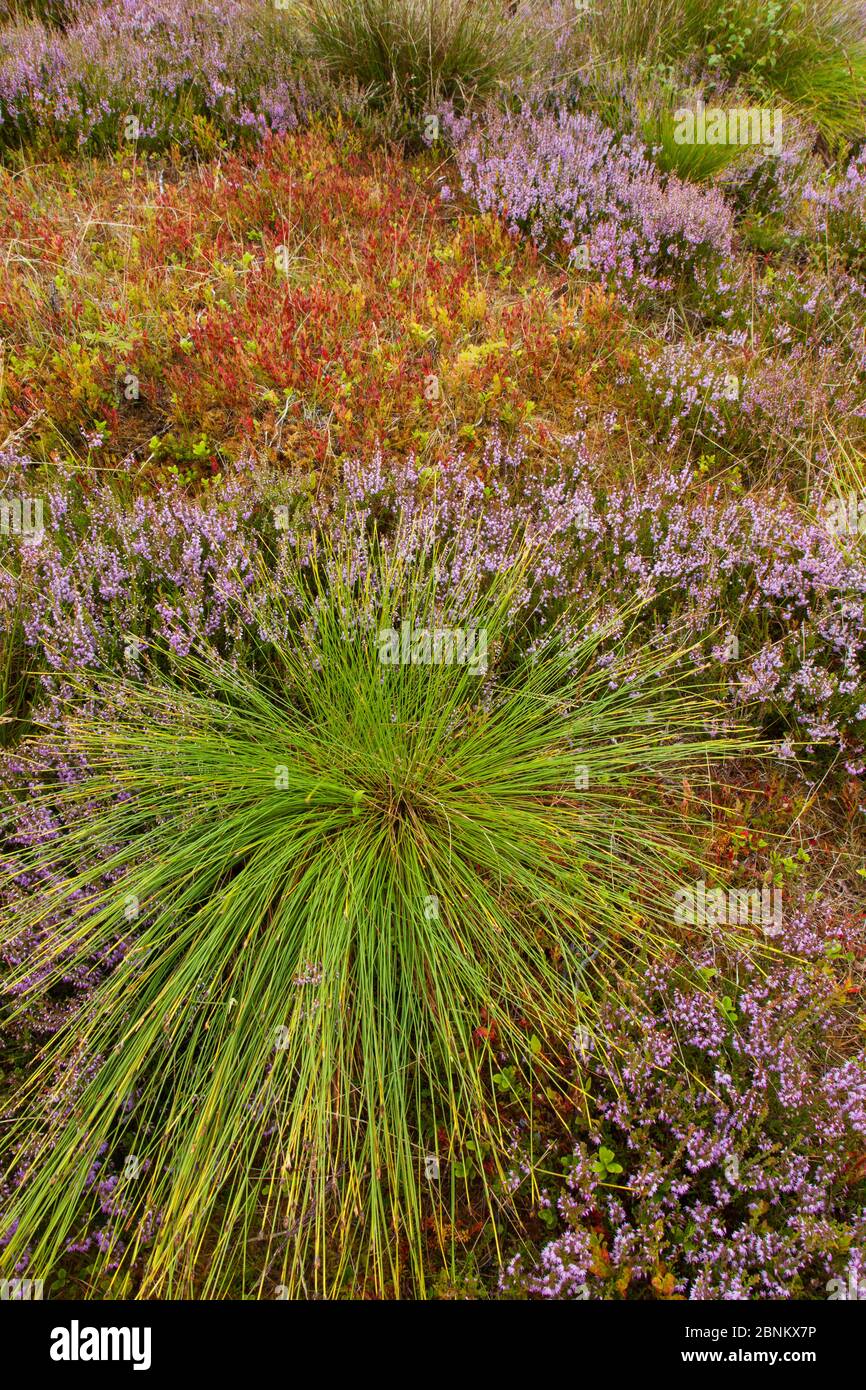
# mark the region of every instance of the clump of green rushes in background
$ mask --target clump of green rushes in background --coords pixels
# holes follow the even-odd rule
[[[504,0],[295,0],[290,8],[311,55],[336,77],[356,80],[372,99],[398,99],[408,112],[428,111],[435,100],[444,98],[462,102],[491,95],[500,85],[531,72],[535,34],[525,15],[514,17]]]

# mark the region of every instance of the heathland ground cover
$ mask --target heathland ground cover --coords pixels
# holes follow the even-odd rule
[[[863,1061],[866,870],[866,26],[847,0],[502,2],[495,0],[122,0],[9,0],[0,10],[0,958],[2,970],[0,1273],[43,1280],[49,1297],[830,1298],[866,1287],[866,1066]]]

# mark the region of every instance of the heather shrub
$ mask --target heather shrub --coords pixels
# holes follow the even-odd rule
[[[512,229],[526,231],[538,244],[562,251],[571,264],[627,289],[662,292],[689,276],[705,284],[731,252],[732,218],[721,195],[657,173],[643,145],[629,135],[619,139],[594,118],[561,107],[551,112],[525,105],[519,112],[492,113],[483,125],[458,126],[456,157],[465,191],[485,210],[501,212]]]
[[[697,84],[685,66],[653,63],[643,60],[626,63],[613,57],[580,71],[574,89],[574,100],[584,114],[596,117],[619,135],[631,134],[642,141],[660,170],[697,183],[709,181],[743,152],[739,147],[724,140],[714,142],[678,141],[675,111],[695,108],[699,100],[709,106],[727,101],[727,93],[702,76]]]
[[[296,128],[312,100],[297,67],[295,35],[283,12],[251,0],[209,0],[192,7],[180,0],[122,0],[121,4],[98,3],[84,8],[62,34],[32,21],[8,30],[9,42],[0,54],[0,146],[53,141],[70,150],[140,145],[144,148],[199,145],[211,151],[221,137],[237,138]]]
[[[807,197],[813,211],[815,229],[824,242],[847,268],[862,279],[866,279],[866,149],[848,163],[843,178],[834,180],[830,176],[809,186]]]
[[[866,729],[866,569],[826,525],[809,523],[784,492],[769,490],[762,496],[730,496],[720,483],[696,496],[688,493],[696,475],[689,469],[662,470],[636,486],[614,486],[597,492],[580,462],[573,483],[585,506],[579,533],[580,564],[572,581],[577,598],[602,590],[615,603],[626,593],[643,595],[647,641],[665,644],[669,627],[681,643],[689,632],[697,645],[690,659],[698,676],[724,682],[734,709],[745,704],[779,742],[780,756],[792,759],[796,746],[809,757],[824,748],[852,775],[863,773]]]
[[[768,350],[756,353],[745,330],[718,330],[702,338],[641,350],[635,381],[660,440],[669,451],[685,444],[694,460],[712,455],[725,467],[735,467],[752,481],[769,467],[781,465],[795,479],[813,462],[824,466],[833,447],[834,427],[855,433],[866,415],[866,379],[847,354],[830,346],[810,348],[796,341],[786,346],[778,334]]]
[[[745,333],[762,356],[775,352],[782,356],[795,347],[806,349],[824,359],[835,360],[851,386],[866,380],[866,344],[863,337],[862,325],[866,309],[866,285],[837,264],[827,264],[824,256],[820,266],[810,261],[767,263],[760,277],[747,270],[736,277],[728,307],[727,326],[730,333]]]
[[[480,469],[460,455],[435,469],[414,458],[386,461],[379,455],[345,464],[337,491],[313,493],[304,484],[260,477],[241,467],[208,497],[191,500],[180,487],[124,503],[107,487],[91,489],[85,502],[72,482],[45,486],[45,539],[7,556],[0,574],[0,602],[7,629],[21,606],[17,668],[40,672],[36,706],[49,715],[64,686],[64,672],[84,666],[124,671],[129,638],[168,644],[182,654],[195,630],[228,657],[246,658],[250,633],[260,631],[253,568],[286,535],[308,544],[320,531],[338,535],[374,525],[385,535],[405,517],[429,527],[433,516],[443,538],[460,532],[460,517],[478,516],[470,553],[491,576],[503,568],[515,533],[535,538],[528,596],[513,621],[547,624],[569,604],[594,605],[601,593],[614,606],[644,605],[634,641],[690,651],[683,659],[697,682],[722,691],[734,710],[746,706],[786,752],[833,753],[853,775],[862,767],[866,727],[866,572],[848,540],[823,517],[810,521],[783,491],[770,489],[764,497],[731,494],[723,479],[698,489],[699,469],[669,466],[630,484],[600,484],[597,461],[579,435],[564,443],[547,473],[528,469],[523,449],[490,443]],[[34,483],[13,479],[12,487],[34,491]]]
[[[785,116],[782,148],[779,153],[758,148],[745,150],[719,173],[717,185],[736,210],[738,232],[747,246],[761,254],[791,252],[799,256],[805,248],[807,230],[804,224],[803,207],[809,183],[819,165],[818,157],[814,152],[814,133]]]
[[[721,937],[714,951],[697,951],[691,979],[665,965],[648,970],[638,1006],[609,1001],[605,1027],[619,1044],[613,1054],[585,1030],[574,1049],[575,1080],[593,1096],[590,1120],[582,1124],[562,1181],[550,1184],[540,1198],[540,1212],[553,1234],[540,1251],[525,1250],[510,1258],[502,1285],[513,1292],[551,1298],[817,1299],[847,1297],[848,1280],[862,1284],[866,1251],[866,1195],[862,1159],[866,1119],[866,1064],[850,1042],[857,1019],[845,985],[848,970],[863,950],[862,922],[813,906],[790,915],[782,942],[786,954],[760,963],[737,954]],[[526,1139],[518,1136],[511,1186],[517,1191],[525,1180]]]
[[[634,613],[580,614],[532,640],[513,614],[526,607],[531,558],[519,540],[491,577],[472,558],[472,522],[446,546],[416,523],[358,547],[357,528],[334,546],[284,543],[268,570],[257,569],[255,656],[227,662],[192,632],[182,644],[135,643],[128,674],[73,672],[54,729],[20,743],[6,764],[6,812],[18,823],[1,872],[7,1025],[15,1030],[54,1007],[54,1030],[30,1073],[7,1139],[3,1269],[54,1267],[66,1250],[97,1247],[93,1272],[112,1292],[148,1295],[225,1294],[238,1274],[238,1246],[260,1246],[248,1283],[335,1294],[366,1276],[378,1291],[423,1290],[427,1231],[447,1248],[457,1190],[487,1206],[506,1153],[482,1028],[495,1026],[498,1051],[553,1096],[558,1088],[557,1042],[593,1013],[593,987],[616,976],[625,995],[634,970],[670,941],[666,910],[677,881],[700,860],[696,813],[684,818],[675,801],[684,774],[698,787],[711,762],[755,745],[741,727],[709,737],[715,706],[682,688],[673,657],[627,641]],[[460,1168],[466,1153],[489,1160],[472,1187]],[[457,655],[442,653],[440,633],[458,633]],[[79,1007],[68,996],[90,971]]]
[[[754,135],[750,124],[745,127],[748,140],[738,126],[726,128],[720,139],[715,131],[713,141],[683,138],[682,114],[700,110],[755,111],[750,93],[701,72],[697,81],[686,65],[631,63],[609,60],[583,70],[573,96],[580,108],[620,134],[631,134],[644,143],[658,170],[695,183],[719,187],[736,212],[740,228],[759,249],[777,249],[793,236],[808,181],[820,166],[814,151],[815,135],[788,107],[780,113],[777,146],[771,121],[769,142]]]

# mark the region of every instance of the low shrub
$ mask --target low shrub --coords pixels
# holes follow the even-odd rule
[[[222,140],[236,140],[296,128],[307,112],[312,98],[297,65],[294,33],[282,12],[251,0],[208,0],[192,7],[183,0],[124,0],[120,6],[104,1],[83,8],[63,33],[27,20],[7,29],[0,57],[0,148],[53,144],[67,150],[119,148],[168,149],[174,144],[212,154]]]
[[[526,231],[538,244],[564,250],[571,264],[624,288],[663,291],[691,276],[705,283],[731,254],[732,216],[722,196],[714,190],[705,191],[671,176],[661,177],[641,143],[628,135],[619,140],[596,119],[562,108],[551,112],[525,107],[518,112],[493,113],[483,125],[457,126],[456,157],[464,188],[484,210],[497,210],[514,230]]]
[[[866,1263],[866,1197],[862,1156],[866,1125],[866,1064],[852,1048],[854,1016],[848,971],[863,955],[863,923],[814,905],[793,914],[780,941],[788,955],[760,968],[732,952],[721,938],[714,952],[698,953],[691,982],[665,967],[648,971],[638,1008],[611,1002],[606,1028],[619,1044],[615,1057],[586,1033],[575,1051],[575,1074],[595,1097],[590,1122],[582,1130],[561,1182],[547,1186],[539,1209],[554,1233],[541,1250],[512,1256],[502,1283],[507,1290],[552,1299],[846,1299],[862,1285]],[[511,1183],[517,1190],[526,1179],[518,1161]],[[515,1152],[525,1152],[526,1140],[520,1136]]]
[[[862,281],[866,280],[866,149],[849,162],[842,178],[833,180],[830,176],[810,186],[806,195],[813,209],[817,233],[840,261]]]

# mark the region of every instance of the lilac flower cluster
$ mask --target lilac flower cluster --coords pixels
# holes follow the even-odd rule
[[[435,470],[410,459],[387,464],[381,456],[345,464],[342,489],[314,503],[296,493],[290,527],[275,520],[291,495],[274,482],[263,487],[242,464],[214,495],[191,501],[180,489],[124,507],[108,488],[94,490],[83,508],[69,483],[57,482],[47,494],[43,543],[17,549],[20,579],[0,569],[0,611],[20,612],[26,644],[44,670],[41,678],[46,702],[63,687],[62,673],[79,665],[124,669],[129,642],[165,641],[181,656],[194,631],[229,652],[242,643],[268,642],[272,635],[253,580],[258,556],[291,572],[285,555],[320,532],[358,536],[357,567],[363,570],[370,525],[396,532],[401,520],[420,522],[403,535],[459,535],[446,587],[458,591],[463,573],[494,572],[511,563],[514,536],[526,536],[534,550],[520,617],[543,622],[569,602],[596,604],[600,593],[612,608],[640,599],[645,609],[635,640],[690,647],[695,675],[724,682],[733,705],[759,702],[767,719],[812,751],[819,743],[838,749],[852,775],[863,769],[866,649],[866,568],[825,523],[809,521],[783,493],[730,498],[717,486],[696,490],[689,469],[664,468],[637,487],[616,486],[602,492],[582,434],[561,441],[563,452],[547,478],[526,468],[521,448],[490,442],[481,473],[460,456]],[[726,667],[711,656],[724,630],[738,634],[740,658]]]
[[[699,71],[697,84],[686,81],[683,68],[683,84],[667,79],[657,70],[615,64],[588,67],[571,83],[582,111],[604,110],[608,124],[641,137],[660,168],[678,169],[678,157],[689,156],[694,147],[678,145],[672,138],[672,113],[677,110],[697,111],[699,102],[706,108],[728,111],[753,107],[753,100],[737,87]],[[715,148],[725,159],[714,177],[739,214],[779,217],[793,220],[798,212],[805,185],[820,163],[814,158],[815,131],[803,123],[791,109],[784,112],[783,137],[778,148],[760,144]]]
[[[790,922],[784,945],[789,954],[761,964],[744,957],[734,960],[721,942],[698,959],[695,980],[687,982],[664,964],[648,972],[636,1001],[606,1005],[591,1040],[581,1048],[579,1083],[592,1079],[593,1110],[590,1130],[578,1139],[563,1188],[544,1193],[543,1204],[558,1214],[562,1230],[529,1262],[520,1254],[508,1262],[502,1287],[547,1298],[611,1299],[640,1296],[722,1299],[829,1297],[836,1279],[860,1281],[866,1253],[866,1208],[854,1174],[866,1134],[866,1062],[843,1047],[849,1009],[841,1001],[835,957],[863,949],[862,923],[856,930],[827,908],[804,910]],[[621,1168],[610,1178],[598,1158],[603,1145]],[[514,1179],[518,1186],[526,1166],[517,1162]]]
[[[818,232],[829,240],[846,265],[862,277],[866,272],[866,149],[863,149],[848,165],[842,179],[826,180],[810,183],[806,196],[813,209]]]
[[[4,32],[15,39],[0,50],[0,144],[51,132],[65,145],[116,143],[122,137],[182,144],[190,141],[192,117],[208,117],[229,134],[283,132],[296,128],[306,109],[308,96],[295,68],[291,35],[283,15],[247,0],[206,0],[192,7],[183,0],[98,0],[82,8],[65,33],[33,22]]]
[[[460,516],[478,517],[478,530],[463,528],[464,542],[492,568],[505,562],[513,534],[524,534],[538,545],[532,581],[536,611],[542,621],[569,600],[593,606],[601,593],[613,608],[641,599],[644,613],[636,640],[693,647],[688,658],[696,672],[724,682],[733,706],[760,704],[769,723],[780,721],[812,753],[819,742],[838,749],[850,774],[862,773],[866,679],[866,566],[843,548],[826,524],[810,522],[782,492],[730,499],[719,485],[697,494],[691,469],[663,469],[637,487],[613,487],[601,494],[595,481],[597,471],[581,434],[562,441],[572,459],[560,458],[550,479],[528,478],[520,448],[489,447],[484,482],[457,459],[442,473],[434,502],[416,500],[424,495],[415,466],[386,468],[381,458],[350,466],[345,479],[353,508],[362,518],[372,513],[382,523],[426,504],[431,522],[456,528]],[[721,630],[734,630],[739,637],[739,660],[725,667],[714,654]]]
[[[660,349],[644,348],[638,356],[638,383],[661,441],[670,452],[682,442],[699,444],[702,449],[723,447],[725,458],[736,457],[744,462],[757,458],[763,463],[782,461],[791,453],[799,467],[810,454],[820,463],[827,463],[834,441],[851,430],[852,422],[866,420],[866,362],[860,367],[830,343],[808,347],[801,343],[776,342],[776,353],[753,355],[746,330],[717,330],[691,343],[681,340]]]
[[[449,122],[463,187],[484,211],[500,212],[514,231],[525,231],[540,245],[565,246],[573,264],[599,274],[624,288],[665,290],[688,274],[706,279],[710,271],[727,261],[731,253],[732,214],[720,192],[702,190],[671,175],[665,178],[656,170],[643,144],[633,136],[618,138],[594,117],[560,108],[549,112],[528,103],[519,111],[491,112],[483,122],[461,120]]]
[[[761,344],[782,349],[800,343],[824,354],[832,349],[853,374],[866,380],[866,344],[863,339],[862,327],[866,314],[866,286],[840,267],[778,266],[772,267],[758,282],[749,274],[740,282],[734,308],[728,320],[730,327],[759,329]]]
[[[813,153],[815,138],[814,131],[800,123],[792,112],[786,112],[784,118],[784,137],[779,152],[757,146],[748,147],[719,173],[718,182],[740,215],[756,215],[774,217],[791,226],[797,218],[809,179],[817,165]],[[713,97],[713,102],[729,108],[750,105],[746,99],[737,99],[735,91]]]

